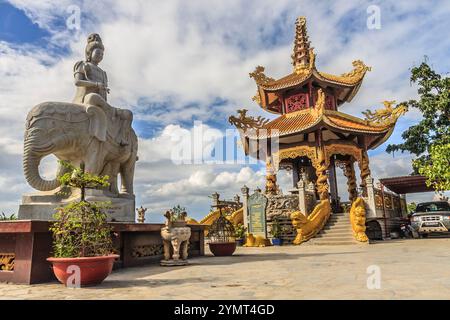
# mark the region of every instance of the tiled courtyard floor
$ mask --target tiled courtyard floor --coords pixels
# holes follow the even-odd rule
[[[191,259],[191,266],[170,268],[155,265],[151,266],[125,269],[116,271],[100,286],[80,289],[68,289],[57,283],[28,286],[24,285],[0,284],[0,299],[7,299],[372,299],[408,299],[423,298],[450,299],[450,239],[422,239],[381,242],[366,246],[315,246],[311,245],[257,248],[238,248],[236,255],[232,257],[213,257],[209,255],[205,257]],[[371,265],[378,265],[381,271],[381,288],[368,290],[367,285],[367,268]]]

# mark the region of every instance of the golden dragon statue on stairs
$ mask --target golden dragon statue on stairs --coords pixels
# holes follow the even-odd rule
[[[299,211],[294,211],[291,215],[292,224],[297,231],[297,235],[293,242],[294,244],[298,245],[312,238],[323,228],[329,217],[331,213],[331,206],[329,200],[325,199],[326,200],[321,200],[319,204],[315,207],[312,213],[307,217]]]
[[[366,230],[365,221],[366,223],[366,212],[365,208],[364,201],[361,197],[358,197],[352,204],[350,211],[350,220],[352,227],[353,235],[354,239],[360,242],[367,243],[369,240],[365,232]]]

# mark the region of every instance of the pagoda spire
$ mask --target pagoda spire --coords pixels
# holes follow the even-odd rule
[[[294,43],[293,54],[291,55],[292,59],[292,63],[296,71],[303,69],[309,68],[310,64],[310,42],[308,38],[306,24],[306,17],[301,16],[296,19],[296,31]]]

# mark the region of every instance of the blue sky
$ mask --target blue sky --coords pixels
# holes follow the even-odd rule
[[[0,71],[3,77],[0,83],[0,120],[3,125],[0,134],[1,161],[0,185],[9,190],[0,201],[0,206],[7,211],[16,211],[22,193],[31,191],[24,180],[20,167],[24,118],[33,105],[47,100],[68,101],[73,97],[72,69],[74,62],[83,59],[86,34],[100,32],[107,48],[102,66],[108,73],[111,89],[110,102],[116,106],[133,110],[135,118],[133,125],[140,138],[140,160],[137,166],[137,204],[147,206],[151,216],[160,214],[164,209],[179,203],[189,209],[194,217],[200,217],[210,209],[208,195],[215,190],[229,198],[245,183],[253,187],[263,185],[263,173],[254,166],[250,168],[240,165],[202,166],[175,166],[170,160],[170,134],[189,134],[195,120],[200,120],[209,129],[221,132],[230,127],[226,118],[244,106],[253,115],[273,116],[262,111],[251,99],[255,91],[254,82],[247,76],[257,64],[264,65],[269,76],[280,77],[291,72],[290,57],[296,16],[307,16],[310,39],[317,55],[318,70],[338,74],[350,71],[352,60],[361,59],[374,69],[368,73],[357,97],[340,110],[358,116],[367,108],[379,108],[383,100],[404,100],[416,97],[416,91],[409,81],[409,68],[420,63],[426,54],[436,70],[444,74],[449,71],[450,41],[447,34],[450,29],[450,4],[446,1],[417,2],[405,1],[323,1],[312,3],[308,1],[174,1],[167,2],[151,1],[40,1],[14,0],[0,2]],[[407,154],[386,155],[385,144],[370,153],[372,160],[372,171],[375,178],[410,173],[411,156]],[[417,112],[412,111],[400,120],[388,143],[401,142],[401,131],[419,120]],[[381,30],[369,30],[366,25],[368,5],[378,5],[381,13]],[[70,30],[66,24],[74,4],[80,11],[80,28]],[[45,162],[41,171],[52,176],[53,166],[50,160]],[[289,185],[289,176],[281,174],[280,184]],[[341,176],[340,183],[344,189],[345,181]]]
[[[16,44],[31,43],[36,43],[44,39],[50,35],[46,30],[41,28],[30,20],[23,11],[6,2],[0,2],[0,39],[7,42]]]

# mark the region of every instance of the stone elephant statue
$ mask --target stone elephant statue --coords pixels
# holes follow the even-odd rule
[[[85,171],[98,175],[109,175],[110,179],[109,191],[115,195],[119,195],[117,180],[119,173],[121,177],[120,195],[127,197],[134,197],[133,184],[135,165],[137,158],[137,137],[130,124],[127,133],[127,144],[118,143],[116,138],[122,124],[120,117],[116,117],[117,110],[125,110],[113,108],[106,112],[98,106],[63,102],[45,102],[35,106],[28,114],[24,139],[24,149],[23,164],[24,172],[27,182],[34,188],[41,191],[49,191],[58,188],[60,184],[57,179],[46,180],[41,177],[39,171],[39,165],[42,158],[53,153],[58,159],[69,161],[75,165],[85,162]],[[58,165],[57,175],[64,173],[65,167]]]

